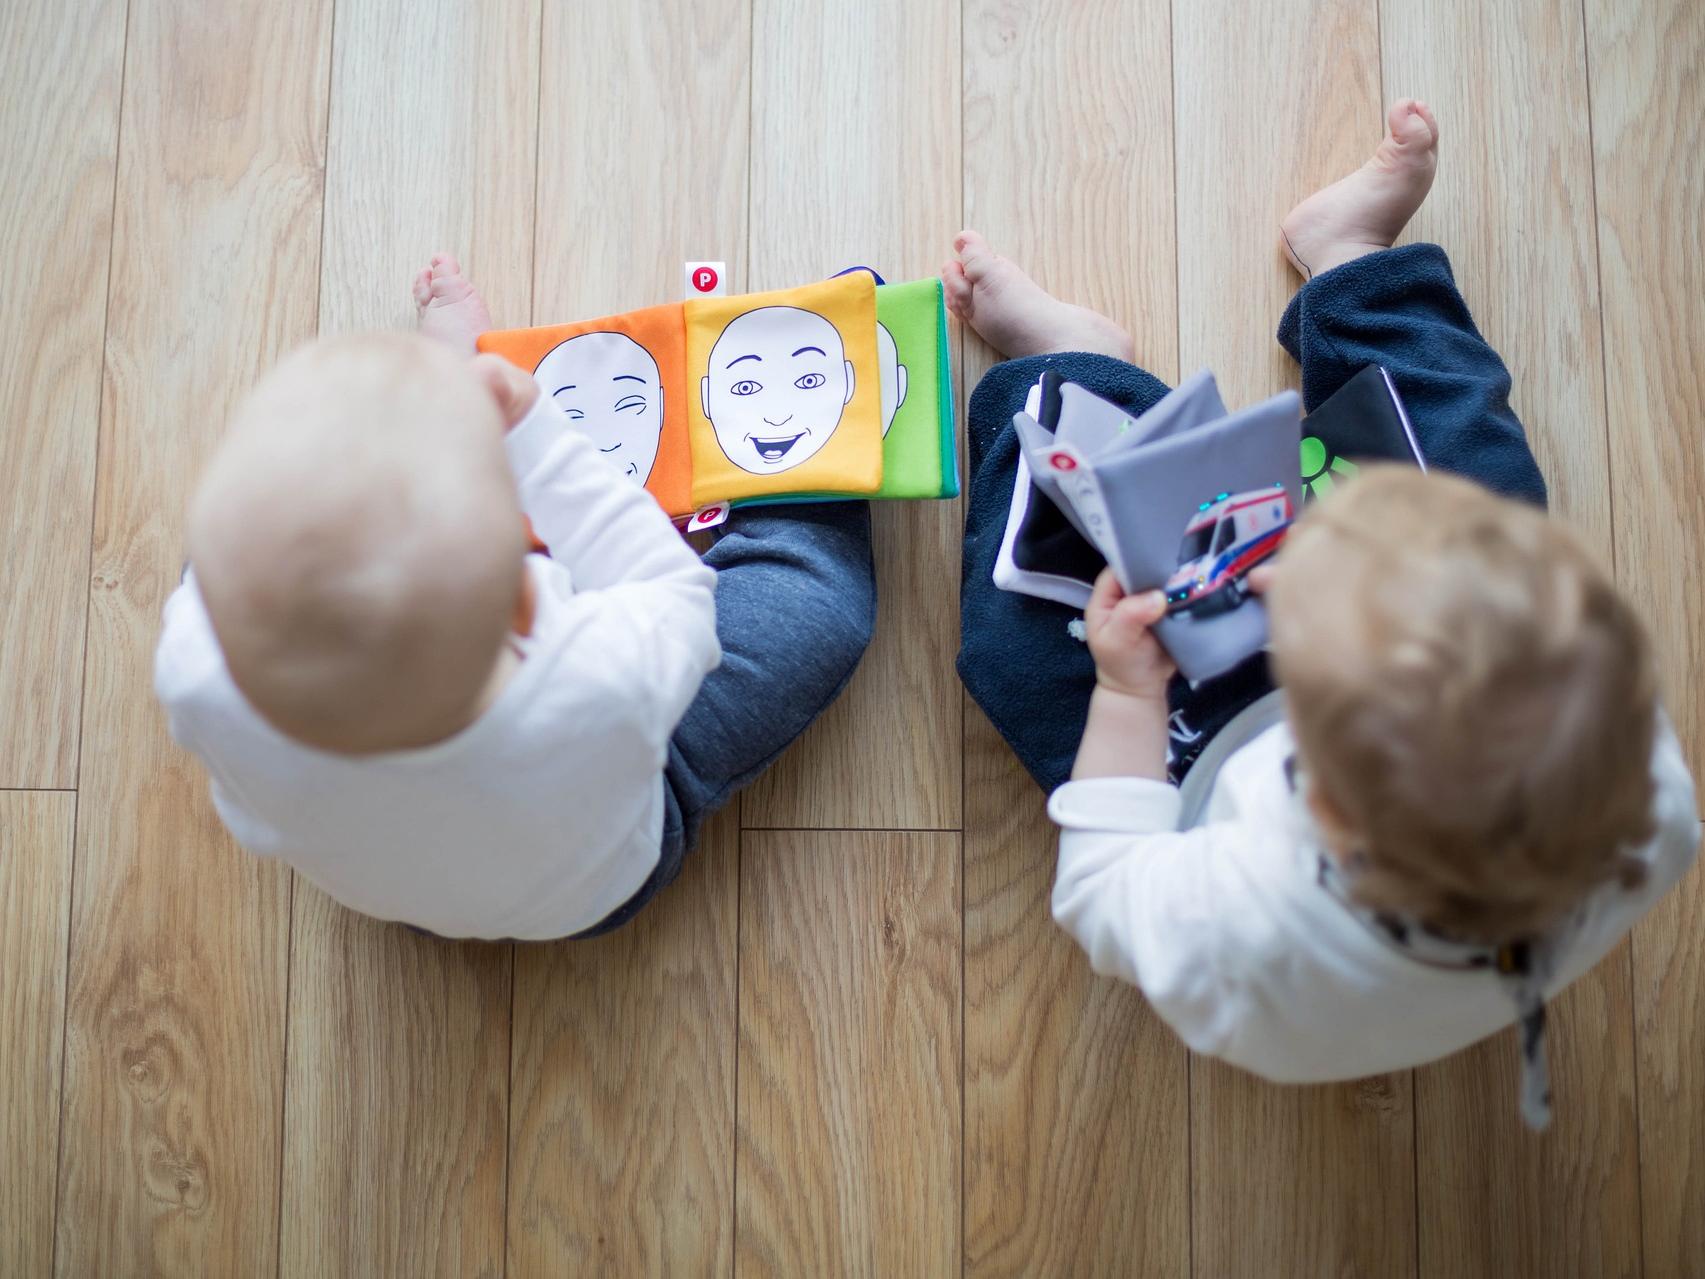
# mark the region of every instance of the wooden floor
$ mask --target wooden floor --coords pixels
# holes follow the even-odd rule
[[[350,915],[288,872],[238,853],[212,816],[202,775],[167,741],[149,686],[159,607],[179,573],[184,500],[234,398],[282,351],[318,332],[408,323],[410,273],[435,248],[457,250],[505,323],[572,319],[677,298],[685,258],[727,258],[735,288],[785,287],[865,262],[900,280],[933,272],[961,224],[975,224],[1055,289],[1127,322],[1145,363],[1167,379],[1208,363],[1236,403],[1296,381],[1270,333],[1293,284],[1275,249],[1275,222],[1300,194],[1358,162],[1379,137],[1384,99],[1426,96],[1444,127],[1441,177],[1413,232],[1446,243],[1481,326],[1505,355],[1561,515],[1581,528],[1647,612],[1662,648],[1669,707],[1699,772],[1705,734],[1705,6],[1689,0],[1107,0],[1031,6],[1011,0],[687,0],[631,5],[542,0],[7,0],[0,67],[0,971],[0,1275],[210,1275],[1671,1275],[1705,1273],[1705,888],[1697,873],[1555,1009],[1556,1130],[1537,1140],[1517,1126],[1514,1045],[1505,1037],[1428,1068],[1333,1088],[1277,1089],[1186,1053],[1132,990],[1098,980],[1047,918],[1054,846],[1041,798],[956,682],[957,504],[893,505],[877,517],[883,609],[877,642],[845,698],[707,837],[684,879],[630,929],[594,944],[444,945]],[[991,356],[969,337],[961,345],[960,404]]]

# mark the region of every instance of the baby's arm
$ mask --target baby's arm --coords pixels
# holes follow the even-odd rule
[[[1243,1016],[1241,984],[1228,979],[1240,940],[1231,934],[1260,911],[1248,910],[1247,888],[1222,844],[1235,839],[1238,828],[1229,824],[1175,832],[1180,800],[1176,787],[1160,781],[1132,778],[1104,778],[1066,783],[1050,798],[1049,815],[1061,828],[1058,869],[1052,899],[1054,921],[1084,949],[1095,972],[1137,985],[1173,1029],[1196,1051],[1224,1054]]]
[[[522,507],[555,563],[566,569],[578,601],[598,610],[597,628],[609,651],[609,673],[623,669],[630,684],[656,707],[657,722],[665,739],[720,656],[715,623],[715,574],[677,532],[651,496],[608,463],[585,434],[564,427],[551,403],[543,397],[510,434],[509,455],[517,470]]]
[[[1164,614],[1165,598],[1158,592],[1126,596],[1109,569],[1099,577],[1085,614],[1087,640],[1096,663],[1097,681],[1071,781],[1051,796],[1049,814],[1062,829],[1053,911],[1056,922],[1084,948],[1095,971],[1136,984],[1188,1044],[1202,1052],[1222,1051],[1235,1025],[1234,1001],[1224,980],[1216,943],[1226,895],[1212,883],[1216,872],[1207,847],[1218,834],[1209,830],[1177,833],[1180,792],[1166,780],[1168,713],[1166,685],[1174,667],[1149,629]]]
[[[524,419],[512,429],[505,444],[517,473],[522,507],[554,560],[569,569],[577,591],[605,589],[621,583],[676,578],[710,583],[715,577],[680,536],[651,496],[608,463],[586,435],[569,427],[547,397],[541,396]]]

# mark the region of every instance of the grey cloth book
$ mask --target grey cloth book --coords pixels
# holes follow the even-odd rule
[[[1192,684],[1226,672],[1267,643],[1265,606],[1247,590],[1247,572],[1276,552],[1302,501],[1298,462],[1301,434],[1301,399],[1288,391],[1234,413],[1227,412],[1211,374],[1203,369],[1136,418],[1071,382],[1042,387],[1039,416],[1021,412],[1013,419],[1029,477],[1079,534],[1103,556],[1127,591],[1165,590],[1169,612],[1156,628],[1157,636]]]

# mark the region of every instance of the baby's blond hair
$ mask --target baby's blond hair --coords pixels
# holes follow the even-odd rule
[[[297,351],[264,377],[244,403],[199,486],[188,521],[190,558],[233,680],[258,712],[281,732],[307,745],[348,753],[370,753],[425,745],[443,739],[472,720],[491,679],[521,588],[525,547],[522,516],[504,452],[500,409],[464,357],[414,334],[372,334],[325,339]]]
[[[1471,941],[1510,942],[1547,928],[1605,882],[1638,883],[1643,869],[1630,851],[1652,835],[1650,763],[1656,716],[1655,678],[1644,628],[1594,559],[1560,523],[1457,478],[1400,468],[1375,468],[1299,520],[1284,551],[1270,597],[1276,669],[1315,806],[1341,827],[1354,863],[1350,889],[1359,901]]]

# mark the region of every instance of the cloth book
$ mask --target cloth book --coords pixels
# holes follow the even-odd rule
[[[822,500],[841,497],[952,497],[959,487],[945,312],[939,279],[879,286],[867,271],[801,287],[758,294],[693,299],[584,322],[488,332],[478,339],[479,350],[498,353],[532,374],[563,416],[563,429],[580,429],[678,520],[748,502]]]
[[[1305,503],[1329,494],[1336,481],[1356,474],[1358,462],[1383,461],[1410,463],[1425,469],[1425,462],[1415,438],[1413,427],[1388,371],[1380,365],[1368,365],[1316,408],[1304,421],[1300,458]]]
[[[1247,572],[1276,552],[1300,502],[1300,398],[1288,391],[1235,413],[1226,411],[1211,374],[1204,370],[1184,382],[1139,418],[1048,372],[1037,387],[1038,414],[1015,414],[1014,427],[1034,486],[1113,570],[1127,592],[1164,588],[1169,606],[1154,632],[1192,684],[1224,673],[1266,644],[1267,622],[1264,604],[1246,589]]]
[[[1304,419],[1300,455],[1304,505],[1329,491],[1333,483],[1354,474],[1358,463],[1372,460],[1408,462],[1426,467],[1407,414],[1386,369],[1370,364]],[[1005,537],[995,572],[996,583],[1005,588],[1082,608],[1105,559],[1079,533],[1052,502],[1032,500],[1038,493],[1021,453]],[[1040,412],[1041,383],[1032,387],[1026,411],[1033,417]]]

